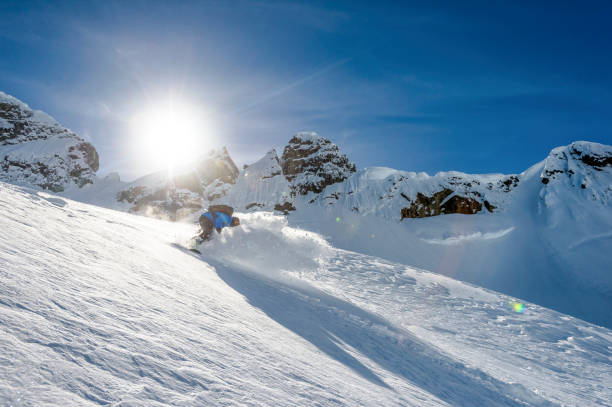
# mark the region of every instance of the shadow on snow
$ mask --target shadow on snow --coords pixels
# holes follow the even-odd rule
[[[308,341],[330,357],[343,364],[362,377],[382,387],[391,388],[375,372],[345,350],[348,347],[386,370],[404,378],[418,387],[446,402],[456,405],[518,406],[532,405],[543,406],[555,405],[529,391],[521,385],[504,383],[477,369],[471,368],[448,357],[430,345],[423,342],[410,333],[397,327],[376,315],[300,282],[299,286],[269,279],[253,273],[238,271],[209,259],[204,260],[215,267],[220,278],[236,291],[244,296],[251,305],[260,309],[269,317],[291,331]]]

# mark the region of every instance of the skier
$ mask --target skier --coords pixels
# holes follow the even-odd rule
[[[219,234],[223,228],[228,226],[233,227],[240,225],[240,219],[232,216],[234,211],[232,207],[225,205],[210,205],[208,210],[201,215],[199,219],[199,223],[202,230],[199,236],[202,240],[210,240],[214,228]]]

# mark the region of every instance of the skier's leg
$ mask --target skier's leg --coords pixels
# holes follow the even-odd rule
[[[206,240],[210,239],[213,230],[213,226],[211,220],[204,216],[201,216],[199,220],[200,226],[202,230],[200,237],[202,240]]]

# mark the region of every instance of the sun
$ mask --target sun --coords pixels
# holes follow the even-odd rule
[[[210,123],[204,110],[188,103],[171,100],[151,106],[133,117],[130,123],[132,138],[142,159],[160,167],[164,167],[171,170],[178,166],[192,162],[209,150],[212,139]]]

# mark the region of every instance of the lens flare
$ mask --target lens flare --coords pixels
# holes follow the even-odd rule
[[[510,309],[517,313],[523,313],[525,309],[525,305],[523,303],[515,301],[513,301],[509,303],[509,305]]]

